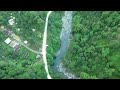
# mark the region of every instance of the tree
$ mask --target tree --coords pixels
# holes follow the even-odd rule
[[[80,74],[80,78],[86,79],[90,79],[90,78],[89,74],[85,73],[86,72],[81,72]]]
[[[109,53],[109,48],[102,48],[102,54],[104,57],[108,55]]]

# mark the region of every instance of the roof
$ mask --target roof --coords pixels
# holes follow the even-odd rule
[[[10,38],[8,38],[4,41],[6,44],[10,44],[11,41]]]
[[[12,41],[10,44],[10,46],[14,48],[17,44],[18,45],[20,44],[15,41]]]
[[[4,32],[6,33],[4,34],[11,35],[13,33],[10,29],[6,29]]]
[[[25,44],[29,43],[25,40],[24,43]]]
[[[18,46],[17,44],[14,48],[14,51],[18,51],[20,48],[19,44]]]

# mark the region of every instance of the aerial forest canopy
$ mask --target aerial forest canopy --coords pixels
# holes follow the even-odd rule
[[[120,12],[118,11],[73,11],[72,20],[72,28],[69,47],[66,53],[62,59],[61,62],[63,63],[63,67],[69,72],[74,74],[78,79],[103,79],[120,78],[120,23]],[[12,44],[6,44],[11,39],[11,43],[14,39],[10,37],[9,38],[8,32],[3,32],[0,28],[0,79],[47,79],[42,58],[38,57],[38,55],[30,51],[24,47],[20,45],[19,51],[15,51]],[[33,50],[38,51],[42,45],[43,36],[46,16],[48,11],[0,11],[0,26],[4,26],[15,34],[25,45]],[[57,51],[58,51],[61,45],[60,37],[62,26],[62,17],[64,16],[64,12],[62,11],[55,11],[49,16],[47,35],[47,49],[46,53],[47,57],[48,67],[50,74],[53,79],[61,79],[63,78],[60,73],[54,72],[51,67],[57,55]],[[12,24],[9,23],[11,22]]]
[[[120,36],[120,12],[114,11],[82,11],[78,12],[75,12],[73,16],[73,20],[72,33],[71,43],[68,51],[65,57],[64,58],[63,62],[65,66],[69,71],[74,73],[79,78],[88,79],[92,78],[95,79],[99,78],[101,79],[116,78],[120,78]]]

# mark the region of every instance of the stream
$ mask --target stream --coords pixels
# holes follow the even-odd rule
[[[72,29],[72,13],[74,12],[70,11],[66,11],[65,10],[64,15],[62,18],[62,23],[63,21],[62,28],[60,36],[61,44],[60,48],[57,52],[56,59],[55,57],[53,68],[54,71],[57,72],[61,73],[63,78],[68,79],[75,79],[76,77],[72,74],[66,71],[67,70],[63,67],[63,63],[61,61],[66,53],[69,47],[70,39],[70,37]]]

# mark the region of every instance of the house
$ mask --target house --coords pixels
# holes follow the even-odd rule
[[[18,41],[20,41],[20,38],[13,33],[11,35],[12,38]]]
[[[19,43],[14,40],[20,41],[20,38],[13,33],[14,32],[9,29],[4,28],[6,29],[3,28],[3,27],[0,27],[4,29],[4,32],[5,34],[10,36],[11,37],[13,38],[11,40],[9,37],[4,41],[6,44],[10,44],[8,45],[13,48],[14,51],[18,51],[20,48],[20,47]]]
[[[14,51],[18,51],[20,48],[20,44],[15,41],[14,41],[9,38],[7,38],[4,42],[9,45],[9,46],[13,48]]]
[[[25,40],[24,43],[25,44],[27,44],[29,42]]]
[[[4,41],[6,44],[10,44],[11,43],[11,39],[9,38],[8,38]]]
[[[13,51],[18,51],[20,48],[19,42],[18,44],[16,41],[12,41],[9,45],[15,50]]]
[[[20,44],[15,41],[13,41],[9,44],[13,49],[14,51],[18,51],[20,48]]]
[[[9,44],[13,49],[16,45],[20,45],[15,41],[11,41],[11,43]]]
[[[10,35],[14,32],[9,29],[5,29],[4,32],[6,35]]]
[[[18,51],[20,49],[20,45],[16,45],[14,48],[14,51]]]

